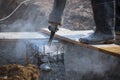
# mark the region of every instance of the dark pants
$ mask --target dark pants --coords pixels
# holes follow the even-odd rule
[[[116,31],[120,31],[120,0],[116,0],[116,20],[115,29]]]
[[[94,15],[94,19],[96,26],[96,32],[111,33],[116,32],[113,30],[120,31],[120,11],[119,13],[120,9],[120,0],[91,0],[91,2],[93,10]]]
[[[96,26],[96,31],[99,31],[107,33],[111,33],[113,30],[114,29],[115,29],[120,31],[120,0],[91,0],[92,7],[93,9],[94,19]],[[53,9],[49,17],[49,22],[52,23],[56,23],[61,24],[63,12],[65,7],[66,1],[67,0],[54,0],[54,4]]]

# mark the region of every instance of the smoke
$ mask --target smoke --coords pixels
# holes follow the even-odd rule
[[[23,5],[8,19],[2,22],[1,21],[0,27],[1,25],[1,31],[4,32],[39,32],[41,28],[49,27],[48,26],[48,20],[49,14],[51,10],[52,6],[53,5],[49,3],[53,2],[49,0],[32,0],[31,2]],[[42,49],[42,45],[45,45],[43,44],[48,42],[47,41],[43,41],[40,39],[38,40],[18,40],[16,43],[15,47],[13,51],[14,52],[16,53],[16,58],[17,56],[16,60],[24,60],[23,63],[25,63],[26,53],[27,52],[26,45],[28,45],[28,43],[32,43],[31,42],[38,45],[39,43],[40,50]],[[24,0],[19,0],[18,3],[19,3]]]
[[[25,31],[30,32],[28,31],[33,32],[38,31],[43,27],[47,27],[48,25],[48,21],[49,9],[46,9],[50,6],[44,7],[45,6],[47,5],[42,6],[44,5],[43,4],[43,3],[39,1],[40,2],[36,2],[33,4],[29,4],[27,9],[24,13],[22,18],[15,21],[15,22],[8,26],[9,28],[8,30],[14,31],[18,30],[16,31],[22,32],[24,31],[27,32]],[[42,40],[38,39],[40,40],[33,40],[21,41],[20,39],[16,45],[16,49],[15,49],[17,54],[20,54],[16,56],[18,57],[22,57],[24,54],[24,57],[27,51],[26,46],[28,44],[32,44],[38,47],[39,47],[41,53],[42,51],[43,53],[43,45],[46,45],[44,44],[48,42],[46,41]],[[28,45],[27,47],[29,47]],[[21,51],[22,49],[22,53]],[[25,43],[26,42],[28,43]],[[29,54],[30,56],[30,53]]]

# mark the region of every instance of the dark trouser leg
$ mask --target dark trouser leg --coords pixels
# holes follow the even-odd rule
[[[61,25],[62,17],[65,6],[67,0],[54,0],[53,10],[52,11],[50,15],[49,16],[49,23],[54,23],[60,25]]]
[[[114,25],[115,27],[114,21],[115,23],[114,18],[114,12],[115,14],[114,7],[114,1],[112,0],[91,0],[93,11],[94,15],[94,19],[96,26],[96,30],[91,35],[83,37],[84,38],[80,38],[80,41],[84,43],[103,43],[110,42],[114,40]]]
[[[116,0],[116,20],[115,31],[118,33],[120,33],[120,0]]]

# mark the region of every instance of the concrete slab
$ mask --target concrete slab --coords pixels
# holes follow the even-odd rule
[[[92,30],[88,30],[74,31],[69,30],[64,28],[60,28],[60,30],[56,33],[55,37],[61,40],[74,44],[88,48],[90,48],[90,49],[99,51],[110,54],[118,56],[120,56],[120,45],[116,44],[93,44],[95,45],[86,44],[79,42],[79,38],[87,35],[92,33],[93,31]],[[44,28],[43,31],[44,33],[49,34],[50,34],[50,31],[48,29]]]
[[[8,40],[7,39],[13,40],[26,39],[44,39],[48,38],[48,36],[42,33],[38,32],[0,32],[0,40],[6,40],[4,39]]]
[[[119,58],[115,56],[109,55],[111,54],[106,54],[100,51],[95,50],[81,46],[73,44],[67,43],[65,43],[65,50],[64,59],[66,74],[66,79],[64,80],[112,80],[116,79],[114,80],[119,80],[120,76],[118,75],[120,72],[120,68],[117,66],[120,66],[119,62],[120,60],[120,58]]]
[[[45,40],[47,44],[48,36],[42,33],[38,32],[0,32],[0,65],[9,64],[13,64],[18,63],[16,64],[21,64],[26,65],[24,64],[30,63],[34,63],[33,59],[34,57],[35,56],[31,53],[32,51],[30,50],[30,46],[31,42],[37,42],[33,44],[37,45],[41,43],[40,47],[44,41],[45,44]],[[29,58],[29,62],[28,62],[27,58]]]

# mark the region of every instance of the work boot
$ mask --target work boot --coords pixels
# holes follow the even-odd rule
[[[100,1],[96,0],[91,0],[92,4],[93,11],[94,15],[94,19],[96,26],[96,28],[94,32],[87,36],[83,37],[82,37],[78,40],[83,43],[89,44],[93,44],[106,43],[113,43],[115,39],[114,40],[115,36],[115,32],[114,28],[115,24],[114,15],[114,1],[112,0],[98,0]]]
[[[115,42],[114,41],[114,36],[112,34],[108,34],[100,32],[95,31],[95,32],[92,33],[87,36],[83,37],[79,39],[80,41],[80,42],[88,44],[107,44]]]

